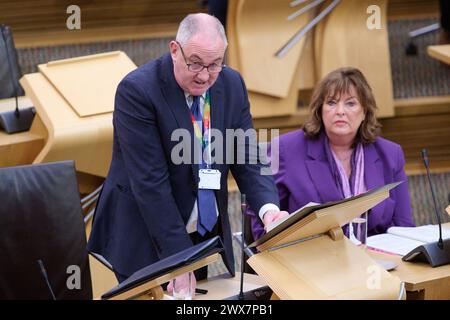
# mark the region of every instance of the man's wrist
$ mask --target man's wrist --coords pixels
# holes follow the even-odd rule
[[[272,203],[268,203],[264,205],[260,208],[260,209],[258,214],[261,220],[263,221],[264,216],[269,210],[280,211],[279,207],[276,205]]]

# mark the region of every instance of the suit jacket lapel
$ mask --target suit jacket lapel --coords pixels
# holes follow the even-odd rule
[[[187,105],[185,96],[183,91],[176,81],[173,71],[173,65],[170,54],[165,54],[162,65],[162,74],[161,79],[163,83],[162,88],[163,94],[167,104],[168,108],[172,113],[177,123],[178,127],[188,130],[191,138],[191,154],[193,154],[193,140],[195,136],[193,126],[189,109]],[[198,181],[198,164],[191,163],[191,166],[195,181]]]
[[[224,118],[224,104],[225,106],[223,84],[220,75],[217,80],[210,90],[211,106],[211,128],[218,130],[223,134],[223,138],[225,139]],[[225,161],[225,159],[217,159],[221,160]],[[216,147],[222,147],[221,145]],[[217,149],[216,151],[216,157],[217,155]],[[214,164],[212,167],[215,168]],[[225,157],[225,154],[222,155]]]
[[[307,150],[307,154],[310,160],[306,160],[306,165],[312,181],[323,203],[336,200],[341,199],[341,195],[340,195],[332,175],[324,149],[324,143],[327,143],[322,133],[319,138],[311,140],[312,139],[306,139]]]

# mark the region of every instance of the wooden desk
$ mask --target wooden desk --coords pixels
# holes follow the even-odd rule
[[[41,120],[37,114],[29,131],[11,134],[8,134],[4,131],[0,129],[0,167],[23,165],[32,163],[43,147],[47,138],[47,134]],[[0,113],[13,110],[15,109],[15,98],[0,99]],[[23,108],[27,108],[34,105],[32,102],[26,95],[18,98],[19,109]]]
[[[427,52],[430,56],[443,62],[450,65],[450,44],[446,44],[448,45],[440,45],[428,46],[427,51]]]
[[[370,256],[375,259],[381,259],[395,261],[398,265],[395,270],[391,271],[392,275],[399,277],[405,284],[405,288],[407,292],[407,299],[434,300],[450,300],[450,265],[446,265],[434,268],[430,267],[428,264],[420,262],[405,262],[401,260],[401,256],[387,254],[371,251],[369,251]],[[450,222],[443,225],[450,227]]]

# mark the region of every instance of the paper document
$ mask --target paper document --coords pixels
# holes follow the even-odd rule
[[[437,241],[439,237],[439,230],[438,225],[426,225],[418,227],[392,227],[388,229],[386,234],[375,235],[367,238],[367,246],[377,249],[401,255],[405,255],[415,248],[423,244]],[[450,238],[450,228],[443,226],[442,229],[442,238],[445,239]]]
[[[387,234],[381,234],[372,236],[367,238],[367,246],[373,248],[387,252],[388,252],[404,256],[406,254],[415,248],[425,243],[407,238],[405,238],[394,235],[386,233]]]
[[[268,225],[266,232],[268,232],[270,231],[283,222],[288,219],[291,215],[289,215],[272,223]],[[320,203],[310,202],[308,203],[299,209],[294,212],[300,212],[303,210],[303,209],[317,205]],[[292,213],[294,214],[296,213]]]

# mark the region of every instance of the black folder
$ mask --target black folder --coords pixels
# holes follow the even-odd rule
[[[222,242],[219,236],[216,237],[179,252],[141,269],[132,274],[131,276],[114,288],[102,295],[102,299],[108,299],[140,285],[144,283],[155,279],[165,274],[185,266],[189,265],[209,256],[216,253],[223,253],[224,251]]]

